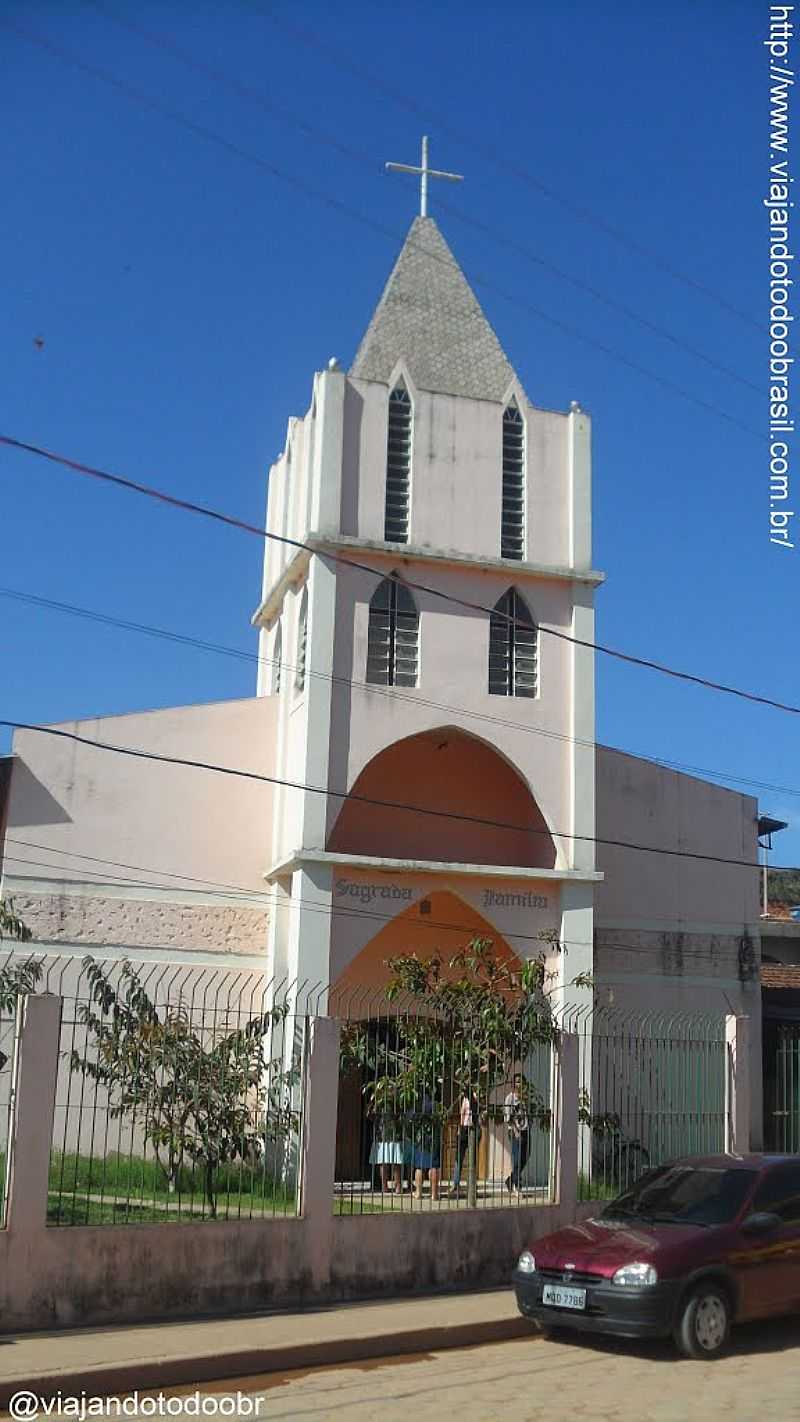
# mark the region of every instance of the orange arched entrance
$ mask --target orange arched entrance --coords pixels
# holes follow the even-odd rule
[[[413,954],[422,959],[437,955],[443,963],[442,977],[461,977],[459,969],[449,969],[449,960],[475,938],[492,939],[497,958],[514,969],[521,967],[520,958],[479,912],[450,890],[434,890],[412,904],[384,926],[343,971],[330,989],[329,1013],[343,1021],[370,1025],[370,1030],[385,1031],[392,1014],[415,1010],[407,998],[392,1004],[385,993],[392,974],[388,960],[396,956]],[[363,1091],[365,1079],[360,1069],[340,1077],[337,1124],[336,1180],[345,1182],[366,1180],[370,1175],[369,1148],[373,1123],[365,1112]],[[449,1178],[454,1157],[457,1128],[450,1122],[444,1132],[444,1171]],[[483,1132],[478,1158],[478,1179],[485,1179],[489,1171],[490,1130]]]
[[[489,743],[454,727],[446,727],[404,738],[381,751],[367,764],[350,790],[351,797],[344,801],[329,837],[327,849],[341,853],[444,862],[554,868],[557,850],[544,818],[527,784],[513,766]]]
[[[392,975],[387,960],[396,956],[413,953],[421,959],[439,955],[445,964],[474,938],[492,939],[499,961],[507,962],[515,969],[521,966],[520,959],[509,945],[477,910],[449,890],[435,890],[412,904],[381,928],[374,937],[345,968],[330,990],[330,1015],[361,1018],[392,1010],[384,993]],[[449,971],[446,967],[442,976],[448,976]]]

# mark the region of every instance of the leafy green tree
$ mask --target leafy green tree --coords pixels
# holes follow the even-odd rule
[[[17,964],[10,958],[0,965],[0,1013],[12,1013],[18,997],[34,991],[42,975],[42,963],[33,959],[24,960]],[[32,936],[31,931],[14,909],[13,900],[0,898],[0,940],[6,938],[19,942],[29,942]],[[8,1058],[0,1053],[0,1070],[5,1064]]]
[[[412,953],[387,960],[392,975],[385,996],[397,1009],[372,1028],[362,1023],[351,1025],[342,1036],[343,1069],[359,1066],[367,1080],[363,1090],[369,1112],[400,1136],[410,1119],[419,1116],[421,1099],[429,1100],[435,1128],[440,1131],[463,1094],[476,1093],[484,1117],[501,1119],[503,1107],[492,1100],[496,1088],[510,1081],[514,1071],[520,1071],[537,1046],[557,1043],[559,1033],[550,1005],[550,988],[545,953],[514,966],[498,954],[492,940],[476,938],[447,961],[437,954],[422,960]],[[551,1126],[551,1108],[537,1084],[526,1079],[521,1093],[529,1120],[547,1130]],[[475,1203],[477,1125],[473,1123],[468,1144],[468,1200]],[[583,974],[575,980],[575,986],[590,986],[591,980]],[[557,939],[547,935],[552,950],[558,951]]]
[[[296,1069],[285,1070],[280,1057],[268,1061],[264,1048],[273,1027],[285,1021],[289,1003],[274,1007],[219,1035],[195,1026],[185,1004],[156,1006],[132,964],[124,960],[118,985],[100,965],[89,956],[82,961],[90,984],[90,1001],[79,1006],[79,1016],[91,1034],[94,1056],[72,1049],[71,1068],[107,1090],[112,1118],[126,1117],[151,1145],[171,1191],[175,1191],[181,1167],[189,1160],[201,1173],[205,1198],[212,1219],[217,1215],[216,1175],[220,1167],[239,1161],[252,1163],[262,1158],[269,1143],[284,1144],[298,1129],[298,1113],[291,1107],[292,1089],[299,1075]]]
[[[768,870],[768,896],[771,903],[781,903],[793,906],[800,903],[800,870]]]

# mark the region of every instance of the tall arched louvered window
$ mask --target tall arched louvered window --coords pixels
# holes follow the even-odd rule
[[[298,621],[297,648],[295,676],[295,687],[299,691],[304,689],[306,678],[307,637],[308,605],[308,597],[307,588],[304,588],[301,598]]]
[[[496,695],[535,697],[538,692],[538,629],[524,600],[514,589],[510,589],[497,603],[490,619],[489,662],[489,693]]]
[[[411,591],[393,574],[379,585],[370,601],[369,610],[367,663],[366,682],[379,685],[416,686],[418,676],[419,616]]]
[[[514,399],[503,413],[502,466],[503,480],[502,491],[501,557],[522,561],[525,555],[525,428],[522,416]]]
[[[282,625],[279,620],[277,627],[273,644],[272,663],[272,694],[279,694],[281,686],[282,662]]]
[[[407,543],[409,538],[411,463],[412,451],[413,411],[410,396],[404,385],[400,384],[391,391],[389,398],[385,518],[384,539],[396,543]]]

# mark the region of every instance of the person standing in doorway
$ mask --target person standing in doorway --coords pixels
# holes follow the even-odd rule
[[[530,1127],[527,1109],[527,1083],[522,1073],[516,1073],[513,1078],[512,1089],[507,1095],[504,1104],[504,1117],[510,1133],[511,1155],[512,1166],[510,1175],[506,1179],[505,1184],[509,1193],[521,1190],[521,1178],[528,1160],[530,1149]]]
[[[461,1096],[456,1159],[452,1182],[451,1197],[458,1197],[463,1166],[469,1148],[470,1130],[475,1128],[475,1153],[477,1170],[477,1154],[482,1132],[479,1117],[479,1105],[476,1092],[471,1087]]]
[[[430,1196],[432,1202],[438,1202],[441,1174],[441,1147],[442,1137],[441,1124],[436,1112],[432,1098],[428,1093],[424,1093],[419,1103],[419,1108],[415,1113],[413,1137],[414,1199],[421,1200],[424,1175],[429,1174],[431,1191]]]

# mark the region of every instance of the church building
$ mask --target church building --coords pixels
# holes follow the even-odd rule
[[[392,953],[454,952],[473,936],[489,937],[518,958],[548,952],[556,1001],[576,1008],[596,1000],[639,1012],[689,1010],[751,1015],[754,1069],[760,1057],[758,806],[754,799],[595,742],[595,598],[605,576],[592,565],[592,421],[575,400],[561,413],[533,404],[434,219],[415,218],[348,371],[335,358],[313,376],[307,412],[289,419],[284,448],[269,472],[263,584],[252,622],[260,630],[258,693],[249,700],[155,711],[67,724],[79,742],[26,731],[16,734],[7,789],[3,886],[47,952],[207,959],[262,966],[278,979],[330,986],[330,1004],[381,990]],[[110,753],[95,742],[155,752],[174,760],[150,761]],[[173,761],[194,760],[249,772],[249,779],[193,768]],[[593,988],[573,985],[591,973]]]

